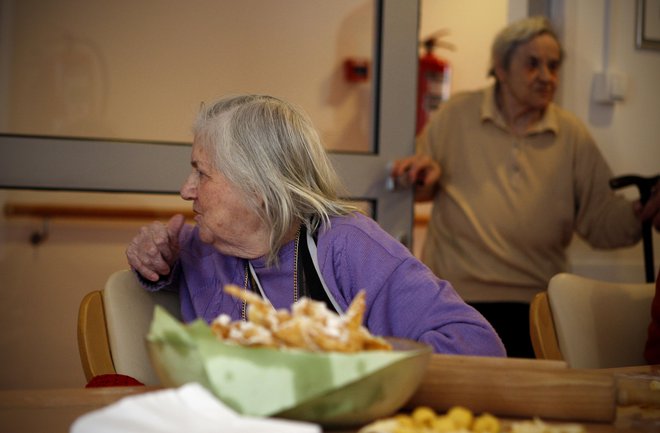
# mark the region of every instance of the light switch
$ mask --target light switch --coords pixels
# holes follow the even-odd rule
[[[622,101],[624,100],[627,92],[627,78],[624,74],[611,72],[598,72],[594,74],[592,92],[592,97],[594,101],[605,104],[611,104]]]
[[[610,95],[611,99],[615,101],[624,101],[627,91],[627,77],[622,74],[611,74],[609,81],[610,87],[609,85]]]

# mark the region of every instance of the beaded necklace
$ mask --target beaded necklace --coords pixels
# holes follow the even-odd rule
[[[293,301],[295,304],[298,300],[299,295],[298,286],[298,272],[299,250],[299,244],[302,225],[298,228],[295,239],[294,255],[293,268]],[[247,259],[244,266],[244,273],[245,273],[243,289],[246,291],[249,290],[250,279],[249,262]],[[247,321],[247,304],[243,300],[242,305],[241,317],[243,321]]]

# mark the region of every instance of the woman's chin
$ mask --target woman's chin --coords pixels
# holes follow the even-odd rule
[[[545,93],[542,93],[536,96],[535,104],[538,109],[542,109],[542,110],[548,107],[553,100],[554,94],[555,93],[549,92]]]
[[[197,226],[199,230],[199,237],[202,242],[209,244],[213,244],[216,240],[214,236],[207,230],[203,227],[198,224]]]

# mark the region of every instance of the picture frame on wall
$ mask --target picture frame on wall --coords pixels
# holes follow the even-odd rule
[[[642,49],[649,49],[660,50],[660,0],[637,0],[636,44],[636,47]]]

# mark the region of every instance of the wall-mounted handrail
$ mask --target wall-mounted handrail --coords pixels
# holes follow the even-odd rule
[[[72,205],[30,204],[8,203],[4,205],[4,213],[6,217],[31,217],[53,219],[57,218],[68,219],[106,219],[111,220],[122,219],[159,219],[168,218],[175,214],[180,213],[188,218],[192,218],[193,214],[192,209],[185,209],[167,208],[163,207],[155,208],[119,206],[90,206]]]
[[[115,206],[88,206],[76,204],[69,205],[57,204],[39,204],[15,203],[7,202],[4,207],[4,217],[23,217],[40,218],[44,220],[42,228],[32,233],[29,241],[34,245],[39,245],[47,239],[49,231],[48,222],[53,219],[83,219],[106,220],[166,220],[177,214],[182,214],[188,219],[192,219],[194,215],[191,209],[159,207]],[[414,221],[415,227],[427,227],[429,220],[428,214],[415,215]]]
[[[165,220],[176,214],[182,214],[190,220],[193,216],[192,209],[183,209],[159,207],[99,206],[86,206],[77,204],[69,205],[11,203],[7,202],[4,207],[4,216],[9,217],[27,217],[43,219],[42,227],[32,232],[29,239],[30,243],[35,246],[41,244],[49,237],[49,221],[53,219],[83,219],[106,220]]]
[[[130,207],[124,206],[120,207],[114,206],[90,206],[72,205],[30,204],[13,203],[7,202],[4,207],[4,215],[7,217],[30,217],[51,219],[58,218],[84,219],[166,219],[178,213],[182,214],[188,218],[193,218],[193,213],[191,209]],[[428,224],[430,218],[426,215],[415,215],[414,223],[418,226],[424,226]]]

